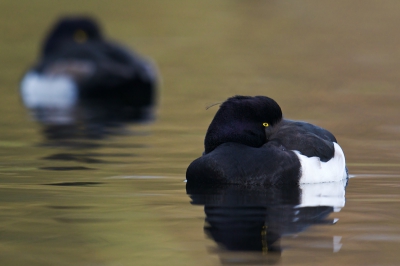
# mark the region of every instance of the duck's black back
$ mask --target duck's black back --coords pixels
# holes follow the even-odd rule
[[[80,88],[80,97],[94,99],[106,99],[113,100],[114,98],[121,99],[135,106],[150,106],[154,101],[156,84],[157,82],[151,66],[139,56],[130,52],[122,46],[111,42],[97,41],[89,41],[83,44],[66,42],[64,45],[60,45],[51,53],[43,58],[33,70],[45,74],[55,72],[61,67],[65,73],[71,76],[75,76]],[[67,69],[73,69],[74,64],[81,64],[90,66],[89,73],[69,73]]]
[[[268,139],[280,142],[287,150],[296,150],[308,157],[319,157],[321,161],[326,162],[330,160],[334,155],[334,147],[333,142],[336,142],[336,138],[328,131],[320,127],[304,122],[287,120],[283,120],[276,131]]]

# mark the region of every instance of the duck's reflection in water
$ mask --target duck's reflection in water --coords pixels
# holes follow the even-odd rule
[[[279,262],[283,248],[280,242],[281,236],[296,234],[315,224],[335,224],[336,220],[327,218],[331,212],[338,212],[345,205],[345,188],[347,184],[347,179],[339,182],[316,184],[304,184],[299,187],[267,188],[260,188],[229,185],[210,188],[200,187],[191,187],[187,184],[187,194],[191,197],[193,205],[203,205],[206,216],[204,229],[206,234],[218,244],[217,252],[223,264],[274,264]],[[334,251],[338,251],[336,247],[332,247]]]
[[[43,133],[47,140],[95,139],[102,139],[112,135],[120,135],[125,133],[124,129],[127,124],[132,124],[148,123],[154,121],[154,110],[153,106],[137,108],[128,105],[124,105],[116,101],[110,102],[102,101],[98,100],[94,101],[84,100],[86,101],[80,101],[68,108],[33,108],[29,110],[33,118],[41,124],[43,129]]]
[[[87,101],[80,101],[73,105],[66,108],[48,108],[42,107],[29,109],[32,116],[41,126],[44,140],[38,145],[49,148],[56,148],[57,152],[41,158],[41,159],[52,162],[50,166],[41,167],[42,170],[55,170],[59,171],[78,170],[90,170],[95,169],[94,165],[101,163],[107,163],[107,159],[114,157],[119,161],[130,156],[137,156],[132,151],[145,147],[145,144],[135,144],[135,142],[118,146],[117,143],[106,141],[107,137],[119,135],[142,136],[149,133],[143,130],[137,131],[127,126],[133,124],[146,124],[154,120],[154,107],[150,106],[135,108],[129,105],[125,105],[116,101],[110,102],[95,100],[97,101]],[[129,150],[129,153],[122,152],[116,153],[101,153],[99,148],[103,147],[114,148],[134,148]],[[54,165],[55,162],[65,162],[60,165]],[[64,149],[61,153],[58,148]],[[75,164],[78,163],[79,167]]]

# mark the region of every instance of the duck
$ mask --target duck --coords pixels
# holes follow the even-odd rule
[[[153,105],[157,86],[157,75],[153,63],[141,56],[117,43],[105,38],[97,21],[91,17],[83,16],[67,16],[59,19],[50,30],[43,42],[39,58],[35,64],[29,69],[21,79],[20,92],[24,105],[29,108],[40,108],[44,107],[55,108],[69,108],[79,100],[104,100],[108,102],[114,101],[137,107],[144,107]]]
[[[333,134],[325,129],[306,122],[284,119],[281,108],[276,101],[266,96],[244,96],[238,95],[229,98],[221,104],[209,126],[204,139],[204,153],[189,165],[186,171],[186,179],[187,185],[194,186],[200,185],[211,186],[230,184],[249,186],[297,186],[304,184],[335,182],[346,179],[348,175],[343,151]]]

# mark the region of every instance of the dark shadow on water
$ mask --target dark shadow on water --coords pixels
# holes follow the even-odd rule
[[[119,220],[108,219],[104,219],[86,218],[54,218],[55,221],[61,223],[72,224],[76,224],[95,223],[106,223],[115,222]]]
[[[93,208],[94,207],[86,206],[64,206],[54,205],[50,205],[52,206],[48,206],[46,207],[50,209],[63,210],[85,210]]]
[[[41,158],[45,160],[65,161],[74,161],[86,163],[92,164],[90,163],[104,163],[104,161],[102,160],[91,158],[86,157],[86,155],[76,154],[59,153],[59,154],[50,155],[50,156],[45,157]]]
[[[42,170],[59,171],[66,171],[89,170],[95,170],[94,168],[90,168],[81,166],[72,166],[70,167],[39,167],[38,169]]]
[[[245,187],[234,185],[228,185],[213,187],[191,187],[188,183],[186,189],[193,205],[203,205],[206,216],[204,230],[207,236],[214,240],[218,245],[217,250],[211,251],[219,254],[222,264],[256,264],[277,264],[280,260],[280,256],[286,247],[281,245],[281,238],[284,236],[297,234],[312,226],[320,224],[335,224],[335,220],[326,218],[333,212],[344,206],[345,181],[337,183],[313,184],[301,186],[300,188],[294,187],[273,188]]]
[[[42,185],[57,186],[91,186],[104,184],[101,182],[61,182],[59,183],[54,183],[44,184]]]

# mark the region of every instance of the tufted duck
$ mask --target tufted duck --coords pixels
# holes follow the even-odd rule
[[[323,128],[304,122],[283,119],[281,108],[273,99],[263,96],[234,96],[222,103],[207,131],[204,142],[205,146],[205,153],[189,165],[186,175],[188,184],[221,184],[260,185],[266,186],[275,185],[296,185],[310,183],[319,183],[340,181],[347,178],[347,172],[343,151],[332,134]]]

